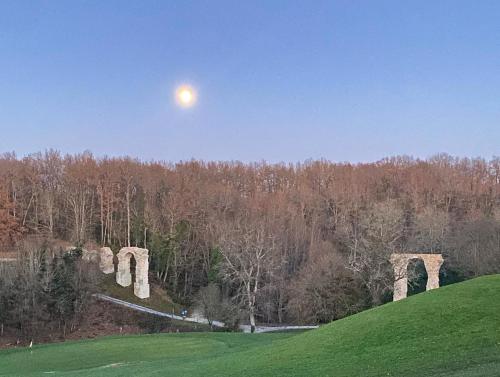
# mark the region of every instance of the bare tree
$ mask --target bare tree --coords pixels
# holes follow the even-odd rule
[[[93,218],[95,199],[95,181],[96,165],[91,153],[87,152],[75,157],[67,156],[66,161],[65,188],[65,198],[72,211],[73,225],[74,233],[73,240],[82,245],[86,240],[88,228],[94,219]]]
[[[321,255],[309,260],[299,273],[296,280],[292,281],[288,288],[289,299],[287,308],[291,318],[295,321],[303,323],[326,323],[360,311],[367,306],[366,299],[366,293],[361,280],[351,271],[345,268],[345,260],[334,250],[330,249],[328,254]]]
[[[448,214],[440,211],[433,207],[427,207],[420,213],[416,214],[416,216],[412,231],[412,235],[408,247],[413,250],[427,253],[442,252],[447,235],[449,231],[449,218]]]
[[[230,223],[226,223],[220,234],[220,251],[224,258],[223,269],[223,279],[238,286],[242,304],[246,305],[248,312],[252,332],[254,332],[256,323],[255,317],[256,301],[260,289],[264,282],[265,274],[272,270],[272,255],[275,249],[274,237],[270,233],[265,221],[251,221],[247,218],[240,218]]]
[[[210,326],[213,327],[213,321],[218,318],[223,318],[223,305],[221,292],[219,287],[215,283],[211,283],[207,286],[201,288],[196,296],[195,301],[196,305],[201,311],[203,315],[207,320]]]
[[[404,228],[404,213],[394,200],[374,204],[372,209],[361,218],[349,224],[346,230],[350,252],[348,265],[350,269],[361,277],[370,293],[373,305],[381,304],[385,294],[391,290],[393,285],[392,269],[389,261],[390,255],[398,250],[401,244]]]

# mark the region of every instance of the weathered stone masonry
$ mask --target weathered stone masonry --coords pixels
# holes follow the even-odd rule
[[[105,274],[109,274],[114,272],[115,270],[113,260],[114,255],[113,254],[112,250],[108,247],[102,247],[100,250],[100,259],[99,266],[101,271]]]
[[[439,288],[439,271],[444,259],[441,254],[392,254],[390,260],[393,266],[395,278],[393,301],[397,301],[407,297],[407,292],[408,274],[407,269],[409,261],[413,259],[421,259],[424,263],[428,276],[426,290],[429,290]]]
[[[148,281],[148,271],[149,267],[148,256],[148,251],[149,250],[135,247],[123,247],[117,255],[118,259],[118,268],[116,276],[116,282],[123,287],[130,286],[132,277],[130,270],[130,259],[134,256],[136,263],[134,290],[134,294],[140,298],[148,298],[150,295],[150,289]]]

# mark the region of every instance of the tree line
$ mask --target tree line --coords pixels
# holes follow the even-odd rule
[[[489,160],[460,158],[440,154],[424,161],[405,156],[385,159],[374,163],[334,163],[322,160],[293,164],[188,161],[179,163],[145,162],[130,158],[96,158],[89,152],[64,156],[56,151],[50,150],[20,158],[11,153],[0,156],[0,243],[5,251],[33,233],[51,240],[64,240],[80,246],[90,242],[117,250],[124,246],[138,246],[150,249],[150,269],[153,278],[181,302],[191,303],[203,286],[216,285],[222,301],[231,299],[246,312],[251,322],[326,322],[390,300],[393,276],[388,258],[391,253],[401,251],[443,253],[446,260],[441,273],[443,283],[500,271],[500,157]],[[414,274],[412,281],[417,281],[420,274]]]
[[[59,333],[63,338],[80,324],[90,304],[92,294],[96,289],[96,285],[99,279],[99,272],[96,264],[87,262],[81,258],[82,250],[77,248],[63,253],[51,242],[30,237],[17,244],[17,260],[13,263],[0,263],[0,336],[4,335],[5,326],[16,330],[19,339],[29,339],[33,340],[50,329],[52,333]]]

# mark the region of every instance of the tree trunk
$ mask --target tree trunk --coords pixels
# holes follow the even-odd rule
[[[104,223],[104,189],[100,189],[102,190],[100,194],[100,213],[101,233],[101,246],[105,246],[105,242]]]
[[[130,186],[131,185],[127,184],[126,193],[127,214],[127,246],[129,247],[131,246],[130,239]]]
[[[251,333],[254,333],[255,331],[255,321],[254,308],[252,307],[250,307],[250,312],[249,316],[251,329]]]

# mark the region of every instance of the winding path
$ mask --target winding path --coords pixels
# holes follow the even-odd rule
[[[122,300],[102,294],[94,294],[94,297],[106,301],[132,309],[138,311],[172,319],[203,324],[209,324],[207,319],[199,317],[184,317],[170,313],[161,312],[156,310]],[[256,333],[260,333],[276,331],[314,329],[319,327],[317,326],[258,326],[254,329]],[[243,332],[250,333],[250,325],[240,325],[239,327]],[[220,327],[225,327],[224,323],[220,321],[213,321],[211,326]]]
[[[205,324],[209,324],[207,319],[203,318],[184,317],[170,313],[161,312],[156,310],[135,304],[122,300],[109,296],[101,294],[93,294],[96,298],[116,304],[138,311],[172,319],[196,323]],[[213,321],[212,325],[216,327],[224,327],[224,323],[219,321]]]

